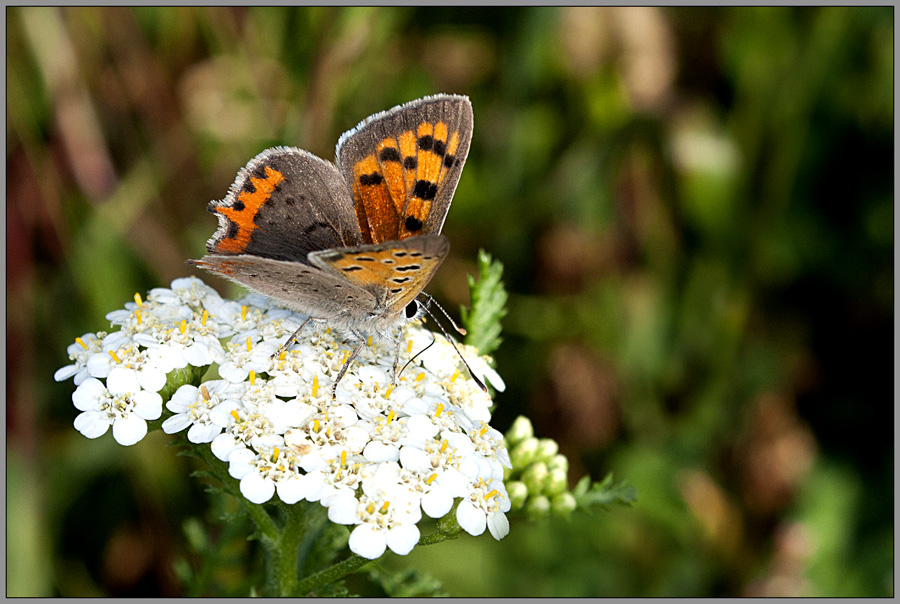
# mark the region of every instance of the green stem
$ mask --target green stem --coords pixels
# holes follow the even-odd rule
[[[318,588],[341,579],[365,566],[370,560],[355,554],[332,566],[306,578],[299,582],[294,595],[302,596],[311,594]],[[430,545],[457,538],[459,534],[459,527],[453,521],[453,524],[431,534],[420,537],[418,545]]]
[[[354,554],[348,558],[328,568],[307,577],[297,584],[295,594],[297,596],[304,596],[313,592],[318,588],[336,581],[358,570],[372,561],[361,556]]]
[[[261,537],[261,542],[267,550],[275,545],[279,539],[280,531],[272,518],[261,505],[251,504],[240,492],[239,481],[228,474],[225,464],[214,455],[208,446],[192,445],[191,449],[205,461],[211,474],[222,483],[225,488],[240,504],[254,523]]]
[[[239,482],[228,474],[226,465],[213,455],[209,447],[192,446],[192,450],[206,462],[211,474],[222,483],[225,489],[237,499],[255,525],[266,554],[266,577],[265,596],[301,596],[313,593],[316,589],[339,580],[365,566],[370,560],[355,554],[344,560],[301,580],[298,577],[301,553],[309,550],[310,544],[303,548],[304,537],[308,537],[325,520],[322,513],[315,513],[302,502],[291,505],[276,502],[276,509],[280,510],[284,519],[280,526],[263,506],[250,503],[240,493]],[[460,530],[452,512],[438,522],[438,531],[420,538],[418,545],[430,545],[457,538]]]
[[[272,553],[270,561],[274,567],[271,571],[276,582],[275,591],[278,596],[284,597],[294,595],[298,579],[300,545],[308,529],[307,515],[301,502],[293,505],[280,504],[279,508],[285,513],[285,521],[281,529],[281,534],[275,549]]]
[[[434,533],[427,535],[421,537],[418,543],[419,546],[422,546],[436,544],[448,540],[456,539],[459,535],[458,533],[454,534],[447,534],[439,531]]]

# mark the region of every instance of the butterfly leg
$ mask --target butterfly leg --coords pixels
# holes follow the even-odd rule
[[[281,355],[282,352],[286,352],[290,347],[297,339],[302,329],[314,318],[308,317],[298,328],[285,342],[283,345],[278,348],[271,358],[273,359]]]
[[[393,364],[393,370],[392,385],[397,386],[397,378],[398,376],[397,371],[399,359],[401,348],[403,341],[403,337],[396,337],[396,343],[395,354]],[[402,336],[402,330],[401,333]]]
[[[360,352],[368,340],[360,335],[360,340],[359,342],[351,354],[346,360],[332,386],[332,399],[336,398],[336,388],[348,369],[350,364]]]

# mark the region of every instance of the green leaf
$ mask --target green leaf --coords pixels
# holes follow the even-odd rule
[[[482,355],[490,354],[498,348],[501,342],[501,320],[507,313],[505,306],[508,296],[502,281],[503,265],[481,249],[478,258],[479,277],[477,283],[473,275],[468,276],[471,304],[471,310],[461,307],[462,322],[467,332],[465,343],[476,347]]]
[[[610,472],[601,482],[592,484],[588,476],[583,477],[572,492],[576,499],[579,508],[591,513],[594,508],[606,509],[610,506],[615,505],[631,506],[637,499],[636,489],[626,481],[614,482],[613,476]]]
[[[446,597],[450,595],[444,591],[440,582],[426,573],[410,569],[404,569],[396,571],[390,571],[377,564],[371,564],[366,570],[371,580],[381,586],[388,597]]]

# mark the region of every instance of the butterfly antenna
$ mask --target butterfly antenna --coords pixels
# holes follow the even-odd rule
[[[435,344],[436,340],[433,333],[429,329],[429,332],[432,336],[432,341],[428,345],[418,352],[411,358],[405,363],[403,367],[398,374],[398,378],[402,373],[416,358],[422,354],[427,350],[433,345]]]
[[[445,337],[451,344],[465,366],[470,376],[485,393],[487,389],[483,382],[474,374],[469,365],[459,350],[451,336],[447,332],[442,325],[429,310],[428,305],[422,305],[422,307],[429,316],[431,317],[441,330]],[[453,323],[452,319],[449,320],[459,332],[464,334],[465,330],[461,330]],[[430,302],[434,302],[433,298],[429,295],[426,295]],[[443,310],[435,301],[435,305],[443,311]]]
[[[433,303],[443,314],[447,319],[456,331],[462,335],[466,335],[467,331],[463,328],[458,326],[449,315],[437,301],[429,294],[425,292],[421,292],[423,296],[427,298],[429,304]],[[432,316],[433,320],[435,318]]]

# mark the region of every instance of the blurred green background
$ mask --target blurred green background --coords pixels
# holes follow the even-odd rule
[[[386,569],[413,566],[457,596],[726,596],[753,595],[885,596],[893,593],[893,165],[894,8],[278,8],[7,8],[7,595],[189,595],[182,569],[198,565],[196,535],[205,525],[213,542],[241,544],[244,527],[218,524],[191,459],[179,457],[160,432],[127,449],[107,436],[90,442],[73,429],[72,383],[52,380],[76,335],[108,328],[103,315],[148,289],[197,272],[183,262],[200,256],[215,225],[205,203],[224,196],[238,169],[260,150],[278,144],[300,146],[330,160],[339,134],[373,113],[436,91],[470,95],[476,127],[471,152],[444,229],[454,248],[428,289],[451,310],[468,301],[466,279],[482,247],[504,263],[510,298],[503,343],[494,356],[509,388],[497,397],[493,425],[504,431],[519,413],[531,416],[538,436],[555,438],[571,461],[570,480],[613,472],[638,488],[637,505],[564,520],[514,521],[507,539],[464,538],[383,560]],[[239,546],[206,570],[210,594],[230,593],[247,555]],[[351,586],[366,596],[383,593],[361,576]],[[218,279],[199,275],[222,292],[236,294]]]

